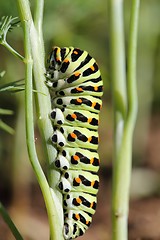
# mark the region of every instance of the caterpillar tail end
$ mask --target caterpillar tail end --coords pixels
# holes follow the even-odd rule
[[[64,236],[65,240],[69,240],[77,238],[79,236],[83,235],[85,233],[85,229],[80,228],[76,223],[74,225],[72,221],[71,223],[66,222],[64,225]]]

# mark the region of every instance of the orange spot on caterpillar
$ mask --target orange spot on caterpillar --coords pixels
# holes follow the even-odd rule
[[[77,137],[75,133],[72,132],[70,135],[71,135],[71,137],[75,139]]]
[[[75,76],[79,76],[80,74],[80,72],[75,72],[74,74]]]
[[[75,177],[75,180],[77,183],[81,183],[81,179],[77,177],[76,179]]]
[[[96,181],[92,181],[91,184],[92,188],[94,186],[95,182]]]
[[[88,118],[88,122],[89,124],[92,120],[92,118]]]
[[[80,220],[80,218],[79,214],[75,214],[75,218],[78,220]]]
[[[93,203],[94,205],[93,201],[90,205],[90,208],[93,208]]]
[[[64,59],[64,62],[67,63],[70,61],[68,59]]]
[[[72,115],[71,113],[71,117],[74,119],[78,118],[77,117],[77,115],[73,113]]]
[[[95,68],[96,67],[92,66],[90,67],[93,72],[95,69]]]
[[[56,61],[60,61],[60,58],[58,57],[56,57]]]
[[[96,102],[92,102],[92,108],[94,108],[96,104]]]
[[[80,158],[76,155],[73,156],[74,160],[78,161],[79,159]]]
[[[92,138],[93,137],[88,137],[88,142],[91,142]]]
[[[87,221],[86,219],[86,225],[90,224],[89,223],[88,219]]]
[[[94,160],[94,158],[91,158],[90,161],[91,164],[93,164]]]
[[[94,88],[94,91],[98,91],[98,87],[96,85]]]
[[[72,52],[77,55],[79,53],[75,50]]]
[[[82,103],[82,99],[79,98],[75,100],[77,100],[77,102]]]
[[[79,198],[76,198],[77,203],[81,204],[82,202],[83,201]]]
[[[76,90],[79,91],[83,91],[83,89],[79,87],[77,87]]]

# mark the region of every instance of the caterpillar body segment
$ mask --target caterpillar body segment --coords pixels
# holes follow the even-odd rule
[[[59,186],[60,190],[64,193],[70,192],[72,189],[73,193],[74,191],[83,192],[94,194],[96,195],[98,191],[99,183],[99,179],[98,175],[86,171],[86,173],[84,176],[84,171],[78,170],[72,171],[68,170],[68,171],[63,173],[60,180]]]
[[[90,194],[82,192],[70,192],[70,194],[65,194],[64,197],[64,209],[67,210],[67,209],[79,211],[84,211],[89,213],[90,214],[94,214],[96,207],[97,201],[96,197]]]
[[[56,168],[60,169],[62,172],[70,169],[71,170],[78,170],[80,169],[86,171],[94,172],[98,172],[99,168],[99,162],[100,164],[99,156],[97,152],[98,151],[91,151],[87,149],[65,147],[65,149],[59,151],[57,155],[57,157],[55,163]]]
[[[100,81],[98,84],[90,81],[91,82],[85,82],[85,83],[74,86],[59,90],[60,91],[56,91],[56,95],[59,96],[70,96],[70,94],[79,96],[89,94],[87,95],[97,96],[101,96],[102,89],[102,85]]]
[[[70,77],[63,79],[58,79],[58,81],[54,79],[50,79],[53,81],[47,80],[46,82],[49,87],[55,92],[58,94],[56,95],[62,95],[58,92],[65,90],[63,89],[78,87],[77,88],[82,84],[82,77],[83,79],[83,85],[87,86],[89,89],[89,86],[94,87],[92,94],[95,95],[97,94],[97,87],[101,87],[101,89],[99,89],[99,92],[102,92],[103,90],[102,85],[103,87],[103,83],[101,78],[100,73],[99,71],[94,73],[92,76],[92,78],[89,76],[87,76],[83,77],[83,73],[82,73],[80,71],[73,73]],[[68,92],[67,91],[67,90],[64,91]],[[102,95],[100,94],[99,94],[100,96]],[[50,75],[49,76],[50,78]]]
[[[60,181],[58,186],[63,195],[64,221],[64,226],[63,233],[65,239],[74,239],[79,236],[83,235],[90,225],[92,221],[92,215],[95,213],[97,201],[97,195],[99,183],[99,178],[97,174],[99,167],[99,156],[97,152],[98,144],[99,140],[98,135],[99,113],[102,106],[102,102],[101,97],[103,93],[103,84],[100,72],[96,61],[85,51],[74,47],[64,48],[54,47],[48,60],[47,79],[46,84],[51,89],[53,109],[50,116],[54,126],[54,131],[51,140],[57,151],[57,156],[54,162],[54,167],[61,171]]]
[[[83,95],[85,96],[78,96],[80,97],[74,96],[70,96],[58,97],[54,98],[53,101],[52,100],[54,106],[58,108],[67,108],[71,109],[82,110],[84,109],[91,112],[99,113],[100,109],[101,111],[102,104],[102,100],[100,98],[91,96]]]
[[[58,147],[56,148],[67,147],[73,147],[78,148],[76,147],[81,147],[84,149],[90,149],[97,150],[98,146],[98,140],[99,142],[98,136],[98,132],[96,131],[91,130],[79,127],[64,126],[59,129],[57,128],[56,127],[54,133],[51,138],[53,143],[54,144]]]
[[[99,122],[99,115],[95,113],[90,112],[85,110],[75,110],[67,108],[61,108],[63,109],[55,108],[51,113],[51,119],[53,122],[55,127],[56,126],[67,125],[76,127],[77,126],[95,130],[97,130],[97,129]]]

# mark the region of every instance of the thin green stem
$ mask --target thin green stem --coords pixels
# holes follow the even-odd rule
[[[14,49],[5,41],[1,43],[3,44],[2,45],[10,51],[13,55],[17,57],[21,60],[24,61],[24,57],[21,55]]]
[[[113,227],[113,240],[128,240],[128,222],[127,224],[128,217],[129,195],[130,180],[131,176],[132,156],[132,149],[133,133],[137,112],[137,101],[136,78],[136,56],[137,38],[138,24],[139,4],[139,0],[132,0],[131,16],[130,27],[129,39],[128,62],[127,89],[128,110],[126,117],[122,123],[119,122],[115,124],[123,124],[121,143],[118,147],[115,142],[115,147],[117,154],[114,160],[113,190],[112,208],[113,214],[112,213]],[[115,135],[117,130],[115,126]],[[115,111],[119,111],[116,108]]]
[[[0,115],[13,115],[14,113],[12,110],[8,109],[4,109],[0,108]]]
[[[14,134],[15,132],[15,130],[8,125],[0,119],[0,129],[2,129],[10,134]]]
[[[0,204],[0,213],[2,216],[7,225],[10,229],[12,233],[16,240],[23,240],[23,239],[20,233],[11,219],[6,210],[2,204],[1,202]]]
[[[127,103],[126,82],[126,73],[125,52],[124,36],[123,21],[123,1],[121,0],[110,0],[110,6],[109,10],[110,18],[110,23],[111,45],[111,60],[112,82],[112,89],[114,97],[114,104],[116,109],[121,115],[120,117],[125,118],[127,110]],[[119,121],[119,116],[115,116],[115,118],[116,122]]]
[[[43,40],[42,23],[43,25],[43,14],[44,4],[44,0],[36,0],[35,11],[34,21],[36,30],[37,30],[38,35],[41,47],[45,46],[44,45]],[[43,50],[43,55],[44,53],[44,48]]]
[[[129,109],[128,107],[129,112],[128,113],[128,117],[132,118],[133,124],[136,120],[137,111],[138,103],[137,91],[136,76],[136,65],[137,45],[137,40],[138,28],[139,8],[140,4],[140,0],[132,0],[132,7],[130,23],[129,43],[128,52],[128,71],[127,80],[128,88],[127,86],[128,92],[128,101]]]

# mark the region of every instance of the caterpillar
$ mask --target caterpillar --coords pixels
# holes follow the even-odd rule
[[[97,172],[99,168],[99,156],[97,152],[99,138],[98,137],[99,114],[102,104],[103,84],[100,72],[95,59],[90,56],[87,51],[80,50],[79,48],[69,47],[60,48],[54,46],[49,57],[46,76],[47,76],[46,84],[53,92],[52,104],[53,108],[50,117],[53,122],[54,130],[51,140],[57,151],[57,156],[54,162],[55,167],[61,171],[61,178],[58,186],[63,195],[64,223],[64,230],[63,234],[65,239],[73,239],[84,234],[90,225],[92,220],[92,215],[95,213],[97,200],[96,196],[98,191],[99,179]]]

